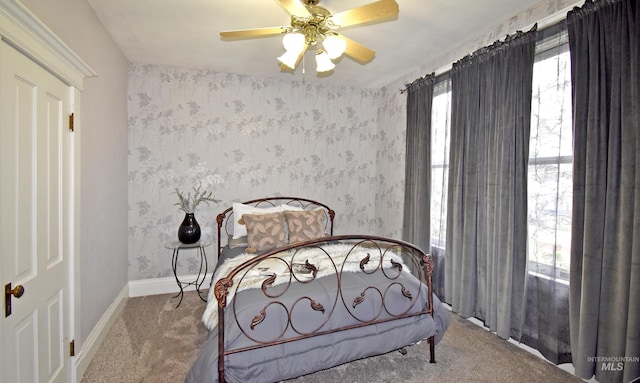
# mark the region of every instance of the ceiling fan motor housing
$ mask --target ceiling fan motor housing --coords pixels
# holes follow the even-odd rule
[[[328,33],[334,26],[330,19],[330,13],[325,9],[321,7],[310,7],[311,15],[307,17],[301,17],[293,15],[291,24],[293,31],[297,31],[303,34],[308,45],[314,45]]]

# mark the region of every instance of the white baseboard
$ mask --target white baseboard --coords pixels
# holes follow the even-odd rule
[[[124,287],[107,309],[82,345],[80,351],[76,356],[74,369],[77,382],[80,382],[99,347],[102,343],[108,332],[118,316],[122,312],[129,295],[129,286],[125,285]]]
[[[175,277],[163,277],[161,278],[156,278],[140,280],[129,281],[129,297],[135,297],[180,292]],[[208,290],[211,279],[211,273],[207,273],[205,280],[201,286],[201,290]],[[180,281],[194,281],[198,275],[186,275],[184,276],[179,276]],[[195,286],[191,285],[183,289],[186,291],[191,291],[195,290]]]

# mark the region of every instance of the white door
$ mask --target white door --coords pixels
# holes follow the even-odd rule
[[[69,333],[69,298],[68,291],[70,271],[69,216],[70,206],[69,202],[71,134],[68,130],[68,117],[71,89],[56,77],[6,43],[0,41],[0,275],[5,290],[2,317],[2,373],[1,382],[70,382]],[[19,299],[6,292],[9,282],[11,287],[22,286],[25,292]],[[6,317],[9,300],[11,304],[11,314]]]

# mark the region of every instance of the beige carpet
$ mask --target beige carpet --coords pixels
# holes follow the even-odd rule
[[[436,364],[428,364],[428,342],[407,348],[407,356],[396,352],[357,361],[291,380],[295,383],[315,383],[342,382],[357,383],[402,382],[413,383],[438,382],[582,382],[582,380],[501,339],[476,325],[453,314],[450,326],[441,343],[436,346]],[[85,373],[82,383],[140,383],[182,382],[206,338],[206,331],[200,320],[205,305],[194,292],[188,292],[179,308],[173,309],[178,299],[171,299],[172,294],[133,298],[128,300],[122,314],[116,321]]]

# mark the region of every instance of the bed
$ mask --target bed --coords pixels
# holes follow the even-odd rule
[[[429,362],[435,363],[435,347],[448,327],[448,313],[432,291],[431,278],[433,263],[430,257],[414,245],[402,241],[370,235],[333,235],[334,211],[322,203],[304,198],[270,197],[235,204],[217,215],[218,237],[218,260],[213,275],[203,320],[210,333],[186,379],[186,383],[221,382],[276,382],[300,376],[366,357],[387,353],[421,341],[429,341]]]

